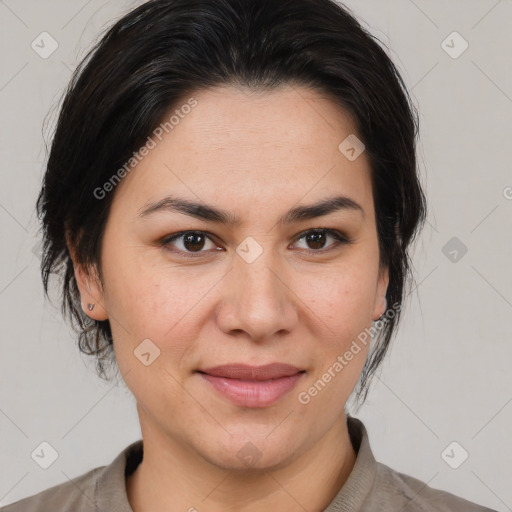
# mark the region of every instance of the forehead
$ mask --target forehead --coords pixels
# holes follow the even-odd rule
[[[198,104],[173,130],[180,143],[190,150],[197,148],[208,149],[225,149],[238,143],[243,144],[239,149],[255,150],[269,148],[277,149],[284,146],[294,149],[304,148],[313,151],[317,146],[321,152],[332,146],[337,147],[336,143],[342,133],[355,133],[355,128],[351,118],[342,108],[312,89],[289,85],[283,85],[271,91],[263,91],[232,87],[218,87],[206,89],[193,95]]]
[[[170,129],[165,130],[159,140],[153,137],[156,144],[124,180],[116,194],[129,194],[133,203],[155,199],[168,193],[176,193],[196,199],[201,198],[210,203],[214,198],[225,205],[250,204],[262,207],[278,204],[287,196],[291,202],[298,202],[303,196],[307,203],[337,192],[354,196],[369,209],[372,201],[369,164],[364,153],[354,161],[349,161],[339,149],[340,143],[356,131],[350,116],[334,103],[313,90],[287,85],[271,91],[253,91],[231,87],[221,87],[206,89],[183,99],[183,105],[191,98],[196,101],[194,108],[184,110]],[[165,120],[180,110],[180,104],[176,104]]]

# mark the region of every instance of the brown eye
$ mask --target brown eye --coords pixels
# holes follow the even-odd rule
[[[322,249],[326,242],[327,236],[325,232],[313,232],[305,236],[306,242],[310,248],[315,249]]]
[[[304,233],[298,240],[304,239],[307,245],[306,249],[312,250],[314,252],[320,252],[327,251],[340,245],[349,243],[348,237],[345,236],[341,233],[335,230],[327,229],[315,229]],[[325,245],[329,237],[333,238],[336,242],[325,248]]]
[[[183,244],[186,249],[194,252],[202,249],[205,242],[205,238],[203,234],[193,233],[188,233],[183,236]]]
[[[185,256],[189,256],[194,257],[196,252],[199,257],[204,251],[205,246],[208,240],[213,247],[217,247],[204,232],[198,231],[188,231],[186,232],[179,232],[163,239],[161,243],[164,247],[173,252],[181,253]],[[175,241],[181,242],[174,245]]]

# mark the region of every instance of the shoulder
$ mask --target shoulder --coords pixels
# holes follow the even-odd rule
[[[65,482],[54,486],[4,507],[0,508],[0,512],[46,512],[50,511],[83,512],[131,512],[126,492],[126,478],[137,466],[143,458],[143,443],[141,439],[135,441],[120,452],[110,464],[98,467]]]
[[[421,480],[399,472],[382,463],[377,462],[376,474],[373,488],[365,502],[364,510],[401,510],[401,512],[497,512],[445,491],[433,488]]]
[[[34,512],[67,510],[75,512],[96,512],[95,493],[95,487],[98,474],[104,467],[98,467],[66,482],[51,487],[31,496],[22,499],[16,502],[0,508],[0,512]]]

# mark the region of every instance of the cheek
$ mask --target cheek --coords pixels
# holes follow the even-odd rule
[[[373,264],[367,265],[362,261],[360,261],[329,268],[324,272],[317,272],[306,279],[298,277],[293,291],[308,305],[318,318],[322,320],[326,331],[333,331],[337,339],[344,339],[357,334],[359,330],[364,328],[371,324],[371,318],[375,297],[376,275],[373,269]]]
[[[301,405],[296,412],[305,416],[312,414],[325,417],[329,421],[333,421],[339,412],[340,404],[344,404],[352,392],[360,376],[366,360],[371,339],[370,328],[372,324],[371,315],[375,290],[375,279],[370,268],[363,265],[351,265],[339,270],[334,279],[332,272],[317,276],[303,285],[300,295],[309,298],[305,302],[314,313],[310,315],[316,327],[313,337],[319,341],[311,350],[310,358],[314,363],[313,373],[297,393],[297,400]]]
[[[373,323],[371,317],[375,294],[377,262],[359,255],[357,259],[347,260],[334,271],[332,268],[305,280],[297,281],[297,295],[308,298],[304,302],[315,315],[309,314],[316,327],[310,329],[319,343],[315,347],[311,347],[311,359],[315,361],[314,372],[300,391],[304,394],[297,398],[301,404],[310,403],[301,413],[309,414],[313,408],[319,412],[332,405],[332,414],[336,415],[337,406],[347,400],[359,378],[367,356],[371,338],[369,329]],[[301,397],[307,401],[300,401]],[[303,308],[305,312],[309,309]]]
[[[194,287],[189,277],[172,270],[152,272],[142,267],[135,267],[137,271],[130,271],[130,265],[126,264],[111,269],[108,298],[109,312],[117,321],[111,322],[117,363],[128,386],[139,403],[144,404],[151,410],[158,410],[165,402],[165,409],[170,414],[178,414],[186,400],[180,384],[183,378],[182,371],[188,371],[188,357],[194,350],[195,345],[200,338],[201,320],[198,316],[198,303],[213,285],[200,279],[194,280]],[[149,351],[152,361],[147,366],[136,356]]]
[[[198,269],[182,268],[172,263],[155,266],[151,257],[141,253],[124,256],[130,252],[120,250],[114,264],[105,266],[105,280],[108,284],[105,297],[108,312],[114,321],[111,321],[114,338],[123,351],[130,352],[145,339],[150,339],[165,352],[166,357],[181,359],[197,338],[204,319],[200,315],[202,301],[206,301],[219,277],[214,271],[202,272]]]

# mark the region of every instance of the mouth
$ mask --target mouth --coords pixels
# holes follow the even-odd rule
[[[283,363],[274,363],[261,366],[253,366],[237,363],[198,370],[198,374],[219,394],[239,406],[254,408],[267,407],[277,402],[293,388],[306,372],[294,366]]]

